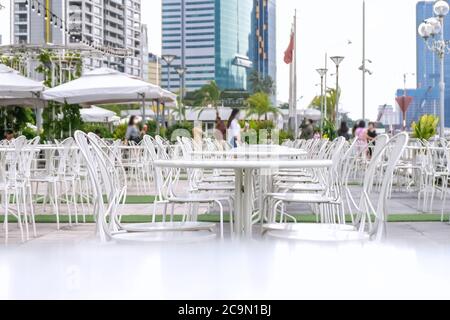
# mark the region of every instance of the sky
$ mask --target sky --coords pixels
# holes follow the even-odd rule
[[[277,59],[278,65],[277,82],[278,100],[287,101],[289,93],[289,66],[283,62],[284,51],[288,47],[291,26],[295,9],[297,9],[298,73],[298,97],[303,97],[299,102],[299,109],[307,107],[315,95],[320,94],[320,78],[315,70],[325,66],[325,55],[344,55],[345,59],[340,69],[340,85],[342,90],[341,107],[355,119],[362,117],[362,74],[358,69],[362,63],[362,0],[277,0]],[[395,93],[398,88],[403,88],[403,74],[416,72],[416,36],[415,7],[418,0],[366,0],[367,16],[366,57],[374,62],[366,67],[373,72],[373,76],[367,76],[366,102],[367,116],[375,121],[379,105],[395,104]],[[150,51],[159,55],[161,49],[161,0],[142,0],[142,19],[149,27]],[[0,0],[6,9],[0,11],[0,32],[3,36],[3,44],[9,42],[9,0]],[[415,87],[416,77],[410,76],[407,82],[407,87]],[[335,78],[329,77],[328,86],[335,87]],[[330,74],[335,72],[335,66],[328,60]]]

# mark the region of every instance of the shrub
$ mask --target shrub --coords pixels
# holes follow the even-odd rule
[[[287,140],[294,140],[294,134],[292,132],[288,131],[286,131],[282,130],[281,132],[280,130],[279,136],[280,140],[280,144],[286,141]]]
[[[187,122],[180,122],[168,128],[166,133],[166,137],[170,139],[172,142],[177,136],[178,135],[187,135],[188,132],[191,137],[192,135],[193,130],[193,126],[191,123]]]
[[[28,127],[25,127],[21,132],[21,134],[27,138],[29,140],[33,139],[38,136],[37,131],[33,129]]]
[[[113,138],[117,140],[125,140],[127,128],[129,126],[126,124],[122,124],[117,127],[116,128],[113,134]]]
[[[424,140],[429,140],[434,137],[437,133],[437,128],[440,120],[439,118],[434,116],[435,115],[424,115],[419,119],[418,123],[414,122],[412,125],[413,135],[414,138]]]

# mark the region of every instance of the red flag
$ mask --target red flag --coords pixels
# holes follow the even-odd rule
[[[291,33],[290,43],[289,46],[285,52],[284,58],[284,62],[287,64],[291,64],[293,61],[294,52],[295,46],[295,42],[294,33]]]

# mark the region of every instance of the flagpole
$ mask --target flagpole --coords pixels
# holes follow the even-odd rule
[[[328,119],[328,105],[327,94],[328,90],[327,83],[328,71],[325,75],[324,87],[325,87],[324,106],[324,114],[321,116],[324,117],[327,121]],[[328,70],[328,53],[325,53],[325,69]]]
[[[294,70],[293,69],[294,77],[293,94],[294,102],[293,107],[294,105],[294,111],[295,119],[294,117],[295,131],[295,137],[298,137],[299,129],[298,121],[297,100],[297,11],[295,8],[294,23],[294,60],[293,64]]]

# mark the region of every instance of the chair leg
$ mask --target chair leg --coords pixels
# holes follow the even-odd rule
[[[230,227],[231,237],[235,236],[234,235],[234,225],[233,227],[234,221],[234,216],[233,218],[234,212],[233,207],[233,203],[230,198],[230,200],[228,200],[229,207],[229,211]]]
[[[220,213],[220,237],[223,241],[224,237],[224,227],[223,206],[221,202],[219,201],[215,201],[219,207]]]
[[[75,220],[75,224],[77,225],[79,224],[78,217],[77,200],[75,187],[76,189],[76,184],[75,180],[72,180],[70,184],[71,188],[72,199],[72,203],[74,207]]]
[[[28,184],[28,191],[30,202],[30,206],[31,222],[32,224],[34,237],[37,237],[36,224],[34,206],[32,194],[32,189],[30,184]]]
[[[5,188],[4,195],[4,199],[5,216],[4,221],[5,239],[5,244],[8,244],[9,234],[9,215],[9,201],[10,203],[9,194],[7,188]]]
[[[54,182],[52,183],[54,208],[56,216],[57,224],[57,230],[60,230],[60,217],[58,201],[57,184],[58,183]]]
[[[26,240],[28,241],[30,240],[29,231],[28,216],[26,200],[26,188],[24,185],[21,189],[20,187],[20,195],[21,205],[23,205],[24,219],[26,236]]]
[[[20,200],[18,195],[18,191],[16,188],[15,195],[15,202],[17,210],[17,215],[18,223],[21,235],[21,238],[22,242],[25,242],[23,227],[21,215],[20,204]]]

